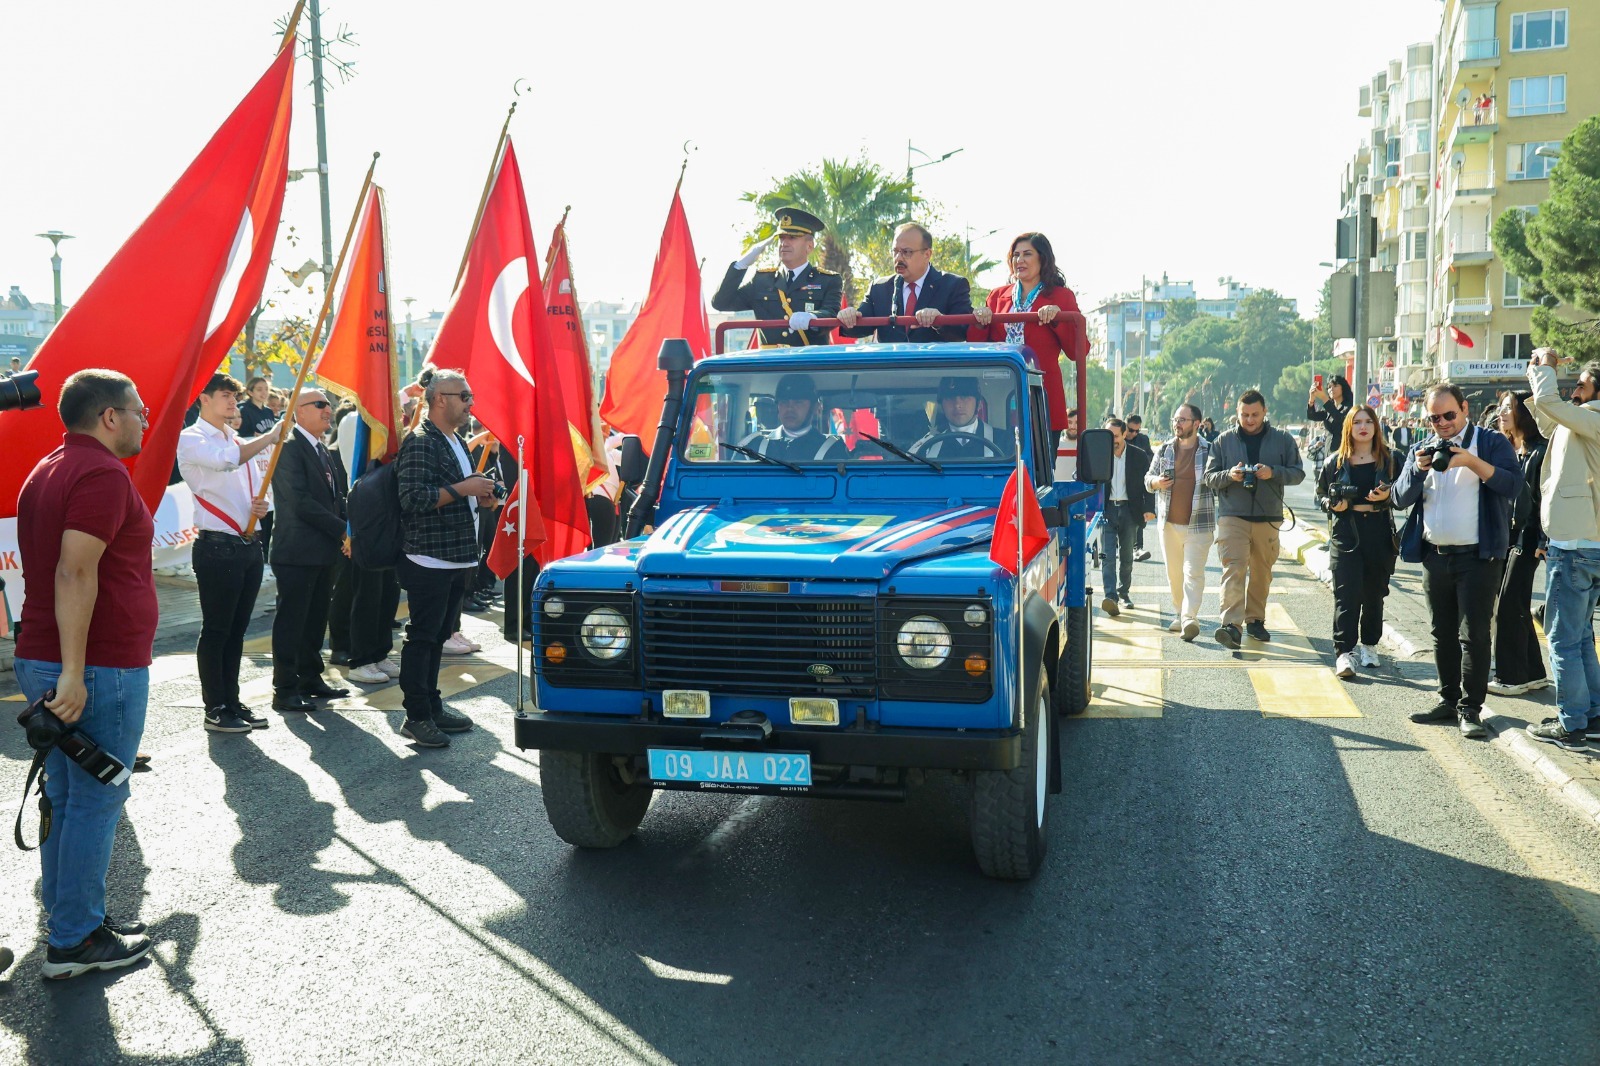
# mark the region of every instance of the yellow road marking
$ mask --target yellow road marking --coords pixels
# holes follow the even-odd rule
[[[1324,718],[1363,718],[1343,685],[1330,671],[1270,666],[1250,668],[1248,672],[1261,714],[1265,717]]]
[[[1091,679],[1091,702],[1083,716],[1089,718],[1160,718],[1166,701],[1162,697],[1162,669],[1132,668],[1094,669]]]

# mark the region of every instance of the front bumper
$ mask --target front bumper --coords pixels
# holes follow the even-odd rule
[[[775,729],[761,742],[706,735],[718,731],[715,725],[705,722],[674,722],[592,715],[534,712],[521,712],[515,719],[514,736],[518,749],[558,750],[621,755],[642,755],[651,747],[744,750],[805,751],[815,764],[973,771],[1014,769],[1022,762],[1022,737],[1020,729],[986,730],[894,728],[818,730]]]

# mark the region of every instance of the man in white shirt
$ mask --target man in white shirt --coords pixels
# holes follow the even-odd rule
[[[179,435],[177,456],[180,473],[193,494],[198,535],[191,552],[202,613],[202,627],[195,651],[204,707],[204,728],[216,732],[241,733],[268,726],[267,720],[239,703],[239,675],[243,642],[262,579],[264,560],[259,536],[242,536],[252,515],[259,520],[267,511],[266,501],[257,499],[261,483],[254,458],[271,444],[274,436],[267,432],[250,441],[238,438],[229,422],[237,417],[241,383],[226,375],[216,373],[202,390],[198,420]]]
[[[1134,559],[1135,532],[1143,523],[1154,517],[1154,505],[1145,481],[1151,461],[1150,454],[1126,441],[1126,422],[1117,418],[1109,418],[1103,425],[1114,434],[1114,451],[1112,476],[1105,488],[1101,532],[1103,611],[1112,616],[1118,616],[1123,608],[1132,609],[1131,582]]]

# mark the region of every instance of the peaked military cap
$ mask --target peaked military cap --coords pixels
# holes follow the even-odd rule
[[[960,377],[948,376],[941,378],[938,389],[938,398],[942,399],[963,396],[980,397],[981,393],[976,377]]]
[[[808,236],[814,236],[823,231],[824,225],[815,215],[794,207],[786,207],[775,212],[774,219],[778,233]]]
[[[788,374],[779,379],[775,391],[775,399],[779,401],[792,400],[813,400],[817,398],[817,388],[813,378],[806,374]]]

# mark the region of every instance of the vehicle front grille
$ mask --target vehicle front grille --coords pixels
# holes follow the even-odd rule
[[[707,690],[722,694],[872,698],[876,694],[877,672],[874,632],[875,614],[873,598],[822,599],[781,596],[646,596],[642,599],[642,648],[645,683],[648,688]]]

